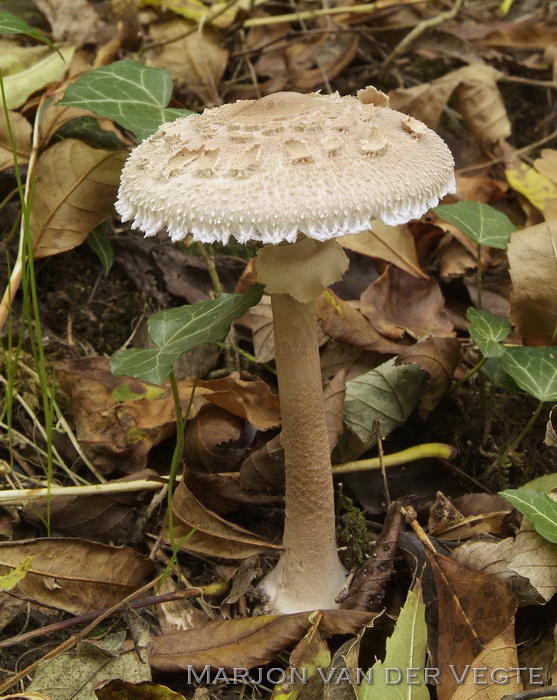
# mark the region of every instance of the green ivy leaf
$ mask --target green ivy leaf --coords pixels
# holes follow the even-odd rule
[[[172,94],[172,79],[169,73],[163,69],[146,68],[138,62],[130,60],[123,60],[84,73],[66,89],[64,97],[56,104],[87,109],[102,117],[108,118],[132,132],[140,140],[145,139],[157,130],[161,124],[189,115],[191,111],[181,109],[167,108]]]
[[[111,370],[114,375],[126,375],[145,380],[160,386],[169,375],[176,360],[186,351],[196,346],[221,340],[226,336],[233,321],[243,315],[247,309],[259,302],[262,296],[264,287],[255,283],[243,294],[224,295],[212,301],[201,302],[160,312],[150,318],[148,323],[149,335],[158,347],[147,349],[133,349],[121,351],[110,361]]]
[[[98,226],[91,231],[86,239],[88,244],[98,257],[103,267],[105,277],[109,273],[114,261],[114,250],[109,239],[109,225],[105,222]]]
[[[551,499],[548,495],[534,490],[510,489],[498,493],[508,501],[527,518],[538,533],[547,540],[557,544],[557,503]]]
[[[557,401],[557,346],[548,346],[546,347],[521,347],[507,348],[506,352],[501,358],[501,365],[505,372],[512,377],[520,388],[539,400],[544,401]]]
[[[507,349],[499,342],[507,337],[512,328],[511,324],[507,321],[486,311],[470,307],[467,311],[467,317],[470,322],[469,331],[472,338],[482,353],[484,357],[501,357]]]
[[[0,34],[24,34],[41,42],[46,44],[59,53],[57,47],[43,34],[10,12],[4,11],[0,11]]]
[[[487,204],[479,202],[462,201],[454,204],[437,206],[433,210],[438,217],[454,225],[475,243],[501,249],[506,249],[511,234],[516,230],[516,226],[512,223],[506,215]]]
[[[496,386],[507,390],[514,393],[519,393],[521,390],[512,377],[506,373],[501,364],[500,358],[494,357],[490,357],[483,366],[481,370],[487,377],[489,381]]]

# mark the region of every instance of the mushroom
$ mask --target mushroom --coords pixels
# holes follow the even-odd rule
[[[370,228],[373,218],[393,226],[421,216],[447,193],[455,191],[454,161],[443,140],[418,120],[388,108],[388,97],[371,86],[359,91],[356,98],[317,94],[276,93],[254,101],[238,101],[166,124],[134,150],[124,167],[116,208],[124,221],[133,220],[133,226],[152,236],[164,227],[175,242],[190,233],[196,241],[226,243],[232,235],[238,242],[257,241],[266,244],[258,252],[256,263],[258,278],[271,295],[275,332],[275,347],[286,469],[284,549],[276,566],[259,584],[269,611],[285,613],[337,607],[335,600],[347,574],[339,559],[336,547],[333,480],[323,401],[314,299],[345,273],[349,261],[335,238]]]

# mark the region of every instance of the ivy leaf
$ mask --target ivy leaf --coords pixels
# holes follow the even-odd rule
[[[501,365],[505,372],[512,377],[519,387],[540,401],[557,401],[557,346],[548,346],[546,347],[521,347],[507,348],[506,352],[501,358]]]
[[[105,221],[104,223],[91,230],[86,240],[91,249],[96,253],[102,265],[106,277],[107,276],[114,262],[114,250],[109,239],[109,228]]]
[[[140,140],[145,139],[157,130],[161,124],[189,115],[191,111],[181,109],[167,108],[172,94],[172,79],[168,71],[161,69],[147,68],[138,62],[130,60],[123,60],[84,73],[72,84],[68,86],[62,99],[57,102],[57,106],[71,106],[89,110],[102,117],[108,118],[130,131]]]
[[[149,335],[158,347],[146,349],[133,349],[121,351],[111,361],[111,370],[114,375],[126,375],[145,380],[160,386],[168,377],[176,360],[186,351],[196,346],[221,340],[226,336],[233,321],[243,315],[247,309],[259,302],[262,296],[264,287],[255,283],[243,294],[224,295],[212,301],[201,302],[160,312],[150,318],[148,323]]]
[[[498,493],[508,501],[531,522],[536,531],[543,537],[550,542],[557,543],[557,503],[550,498],[547,494],[534,490],[510,489]]]
[[[508,335],[512,328],[511,324],[507,321],[486,311],[470,307],[467,311],[467,317],[470,322],[469,331],[472,338],[482,353],[484,357],[500,357],[505,353],[506,349],[500,342]]]
[[[0,14],[0,34],[24,34],[41,42],[46,44],[51,48],[59,52],[56,46],[43,34],[29,25],[24,21],[13,14],[3,10]]]
[[[516,226],[512,223],[506,215],[487,204],[479,202],[462,201],[454,204],[437,206],[433,210],[438,217],[454,225],[475,243],[501,249],[506,249],[511,234],[516,230]]]

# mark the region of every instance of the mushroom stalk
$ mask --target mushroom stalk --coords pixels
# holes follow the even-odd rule
[[[269,599],[269,608],[275,612],[287,613],[336,607],[335,598],[343,585],[346,572],[338,557],[335,532],[334,494],[329,445],[325,416],[317,334],[317,324],[312,302],[302,303],[287,294],[271,294],[275,340],[275,352],[282,417],[282,441],[285,454],[286,502],[286,514],[283,544],[285,549],[277,565],[261,582],[260,589]]]

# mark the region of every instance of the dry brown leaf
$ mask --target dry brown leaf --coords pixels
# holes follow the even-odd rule
[[[154,67],[168,69],[178,87],[184,87],[196,93],[208,107],[219,104],[218,86],[226,69],[229,53],[223,46],[213,28],[207,25],[203,26],[184,19],[175,19],[168,22],[158,23],[150,25],[150,32],[153,42],[162,45],[146,52]]]
[[[543,49],[557,43],[557,29],[554,24],[536,21],[536,16],[532,15],[524,21],[501,21],[484,24],[482,23],[479,28],[481,33],[478,37],[481,46],[507,48],[528,50]]]
[[[427,275],[420,269],[414,241],[407,225],[389,226],[379,221],[373,221],[373,230],[367,230],[359,233],[341,237],[339,241],[342,247],[373,258],[377,258],[393,264],[413,276],[427,279]]]
[[[468,569],[445,557],[425,548],[426,555],[434,574],[439,602],[439,628],[436,666],[440,671],[440,683],[437,687],[437,697],[441,700],[450,700],[457,687],[455,673],[461,676],[468,664],[472,664],[475,657],[487,647],[492,640],[502,633],[512,622],[517,604],[515,596],[510,593],[505,585],[492,576]]]
[[[264,431],[280,425],[280,403],[278,395],[272,394],[268,384],[258,377],[247,372],[233,372],[226,378],[198,382],[198,387],[206,390],[205,399],[236,416],[246,419],[259,430]]]
[[[432,337],[400,350],[395,364],[403,364],[412,363],[417,365],[429,373],[429,381],[426,388],[422,391],[419,401],[419,412],[422,417],[427,416],[437,405],[452,385],[454,374],[460,360],[460,342],[453,338]]]
[[[0,575],[5,575],[18,566],[28,557],[32,557],[31,566],[26,576],[17,585],[14,592],[27,600],[74,614],[81,614],[100,610],[113,606],[144,584],[157,571],[154,563],[129,548],[120,548],[78,539],[60,538],[21,540],[17,542],[0,543]]]
[[[483,539],[465,543],[453,551],[452,558],[465,566],[487,573],[504,582],[519,598],[523,603],[536,604],[548,602],[557,591],[557,552],[555,546],[539,535],[525,519],[516,537],[497,541]]]
[[[191,470],[186,472],[186,483],[192,494],[208,509],[218,514],[222,515],[255,505],[268,504],[277,501],[276,496],[263,495],[246,490],[242,487],[236,474],[205,474]]]
[[[246,315],[248,321],[252,331],[252,336],[256,361],[260,363],[267,363],[274,359],[274,344],[273,319],[270,296],[265,294],[258,304],[250,308]]]
[[[550,221],[513,233],[508,248],[508,254],[513,291],[511,299],[511,319],[522,336],[525,344],[538,346],[553,345],[557,343],[557,221]]]
[[[499,700],[519,692],[523,689],[518,670],[512,672],[512,668],[517,669],[519,665],[514,630],[514,620],[498,635],[490,641],[472,662],[470,671],[465,677],[450,700]]]
[[[32,126],[19,112],[9,112],[10,123],[15,143],[18,160],[20,166],[28,162],[31,149]],[[0,110],[0,171],[14,166],[13,153],[5,118],[4,111]]]
[[[543,175],[557,185],[557,150],[553,149],[543,149],[541,152],[541,158],[536,159],[534,162],[534,166],[539,173]]]
[[[417,279],[390,265],[381,276],[364,291],[360,299],[360,311],[378,332],[390,338],[402,338],[405,333],[416,339],[428,334],[440,336],[453,336],[453,326],[446,312],[444,298],[435,279]]]
[[[350,344],[342,343],[333,340],[329,340],[322,349],[321,356],[321,369],[323,382],[327,381],[342,369],[346,372],[346,381],[365,373],[383,362],[385,356],[377,352],[371,352]]]
[[[185,452],[188,465],[194,468],[201,468],[209,472],[216,472],[220,471],[229,472],[234,471],[242,461],[249,446],[240,442],[244,425],[243,420],[212,404],[208,404],[201,407],[197,415],[187,425],[185,435]]]
[[[281,547],[272,543],[237,525],[229,522],[204,507],[194,496],[183,479],[179,484],[173,496],[172,503],[174,518],[174,538],[176,542],[181,542],[194,528],[198,528],[187,540],[182,542],[181,548],[187,550],[226,559],[244,559],[254,555],[275,550],[281,551]],[[168,540],[169,535],[166,521],[161,532],[162,537]]]
[[[111,213],[117,190],[121,168],[127,155],[126,151],[108,151],[90,147],[81,141],[73,139],[67,139],[46,150],[40,157],[36,168],[30,224],[35,257],[39,258],[57,254],[70,250],[83,242],[91,230],[105,220]]]
[[[323,85],[325,76],[328,80],[332,80],[353,61],[359,46],[359,37],[356,33],[344,32],[332,32],[320,37],[309,41],[290,43],[285,50],[285,59],[287,67],[287,74],[294,89],[303,90],[312,90],[319,86]]]
[[[456,173],[457,191],[457,199],[467,201],[476,201],[486,203],[492,203],[504,196],[508,189],[508,183],[503,181],[482,175],[472,175],[464,176]]]
[[[39,0],[33,0],[34,3],[47,19],[52,29],[53,38],[57,41],[67,42],[79,47],[87,43],[92,43],[96,41],[96,32],[100,23],[100,18],[87,0]]]
[[[56,101],[62,97],[67,86],[65,82],[56,93],[48,105],[42,108],[39,119],[39,144],[41,152],[52,139],[57,131],[65,124],[75,119],[83,117],[93,117],[98,118],[94,113],[84,109],[74,107],[62,106],[57,106]]]
[[[396,354],[400,349],[401,345],[381,335],[373,328],[365,317],[355,308],[329,290],[317,298],[314,303],[317,315],[320,320],[323,331],[334,340],[361,348],[365,350],[378,352],[386,354],[391,353]]]
[[[389,93],[391,107],[409,114],[423,121],[432,129],[437,129],[443,111],[449,99],[455,93],[457,100],[457,106],[470,130],[482,141],[495,141],[510,136],[511,127],[501,95],[495,82],[502,74],[491,66],[476,63],[453,71],[429,83],[423,83],[413,87],[394,90]]]
[[[311,626],[310,613],[299,613],[288,615],[269,615],[214,622],[198,629],[153,638],[153,653],[150,661],[154,669],[164,672],[182,672],[190,666],[201,669],[208,665],[214,668],[223,668],[230,671],[235,668],[252,668],[272,661],[278,652],[297,643]],[[373,618],[375,614],[356,611],[326,610],[319,626],[321,634],[352,634]]]

